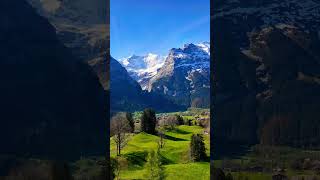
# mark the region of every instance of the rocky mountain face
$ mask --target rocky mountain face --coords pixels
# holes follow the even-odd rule
[[[1,42],[0,65],[0,77],[1,81],[0,96],[1,100],[0,107],[0,138],[1,146],[0,153],[31,157],[39,157],[51,159],[75,159],[81,156],[106,154],[105,144],[107,108],[104,89],[100,84],[96,75],[88,65],[75,58],[69,50],[59,40],[56,35],[56,29],[44,18],[39,16],[33,8],[25,0],[1,0],[0,5],[0,38]]]
[[[148,55],[142,56],[133,55],[129,57],[122,60],[121,59],[121,64],[125,67],[131,77],[134,79],[139,83],[143,90],[146,90],[148,87],[149,80],[157,74],[158,70],[162,67],[164,62],[164,58],[160,56],[155,54],[149,53]]]
[[[169,100],[174,102],[174,103],[188,107],[209,107],[210,102],[209,98],[210,88],[210,43],[204,43],[202,44],[187,44],[182,48],[175,48],[171,49],[168,56],[165,61],[163,66],[159,69],[156,75],[151,78],[148,84],[148,91],[154,93],[161,94]]]
[[[213,78],[212,98],[214,119],[214,129],[216,141],[233,142],[239,142],[247,144],[258,143],[276,145],[289,145],[301,147],[310,147],[318,145],[320,123],[317,119],[320,115],[318,110],[320,93],[320,61],[319,54],[320,50],[319,31],[319,1],[300,1],[292,0],[280,1],[265,0],[263,1],[221,1],[212,8],[214,13],[211,17],[213,28],[211,36],[215,51],[212,66],[215,71]]]
[[[176,105],[164,98],[159,94],[151,93],[142,90],[142,89],[138,82],[131,77],[127,71],[118,61],[111,57],[110,66],[110,73],[111,77],[110,82],[110,99],[111,113],[122,111],[135,111],[142,110],[149,107],[154,109],[159,112],[163,111],[167,111],[178,110],[182,109],[184,107]]]
[[[101,83],[107,91],[109,88],[109,75],[108,68],[96,67],[100,65],[105,65],[105,62],[109,63],[107,54],[109,54],[109,17],[108,8],[109,1],[101,0],[94,0],[90,1],[84,0],[79,0],[75,1],[71,0],[27,0],[37,11],[42,16],[49,20],[50,23],[55,26],[57,35],[61,42],[73,52],[71,53],[80,60],[85,62],[92,66],[98,75]],[[104,74],[100,70],[106,70]]]

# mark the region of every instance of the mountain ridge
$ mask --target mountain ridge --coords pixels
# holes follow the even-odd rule
[[[188,107],[209,107],[209,101],[205,100],[209,97],[210,82],[209,78],[210,74],[210,44],[204,45],[197,45],[190,43],[185,45],[181,48],[172,48],[169,52],[169,54],[164,63],[163,67],[159,69],[158,73],[150,79],[148,86],[148,91],[163,94],[167,99],[171,100],[177,104],[181,104]]]

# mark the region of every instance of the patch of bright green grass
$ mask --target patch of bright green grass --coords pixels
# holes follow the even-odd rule
[[[199,162],[201,163],[196,163],[176,164],[166,165],[164,166],[166,178],[166,180],[209,180],[210,178],[210,167],[209,162]],[[142,169],[136,170],[129,170],[121,172],[121,176],[120,174],[121,179],[131,180],[134,179],[145,179],[145,170],[141,168]]]
[[[167,176],[166,180],[191,180],[209,180],[210,178],[210,166],[209,162],[203,162],[201,163],[197,163],[179,164],[169,165],[165,166],[165,172]]]

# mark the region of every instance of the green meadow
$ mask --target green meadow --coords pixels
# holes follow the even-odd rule
[[[204,129],[199,126],[194,126],[180,125],[173,129],[165,131],[165,142],[163,147],[160,152],[165,173],[166,179],[171,180],[183,179],[186,180],[190,179],[208,180],[210,177],[210,165],[209,160],[206,162],[191,162],[190,159],[189,148],[192,134],[203,134],[205,142],[207,155],[209,158],[210,146],[210,139],[209,134],[204,134]],[[159,139],[159,136],[148,134],[142,132],[140,133],[128,135],[128,140],[121,153],[120,159],[122,159],[123,164],[120,171],[119,178],[128,180],[133,179],[145,179],[144,177],[146,173],[144,167],[146,163],[146,158],[149,151],[157,151]],[[116,158],[116,145],[112,137],[111,140],[111,157]]]

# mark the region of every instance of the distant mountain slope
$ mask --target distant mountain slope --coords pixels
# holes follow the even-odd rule
[[[159,70],[157,74],[149,80],[148,91],[164,95],[167,99],[172,101],[178,104],[183,105],[189,107],[209,107],[210,87],[210,43],[203,43],[198,45],[192,44],[187,44],[182,48],[175,48],[171,49],[168,56],[165,61],[163,66]]]
[[[319,10],[320,2],[315,0],[300,1],[294,0],[276,1],[272,0],[252,1],[238,0],[240,1],[220,1],[213,5],[211,20],[213,27],[211,34],[214,50],[212,66],[215,70],[213,77],[212,99],[214,119],[213,126],[216,139],[226,143],[239,142],[247,144],[258,143],[277,145],[290,145],[300,147],[310,147],[319,145],[319,137],[318,132],[319,122],[315,120],[320,117],[318,109],[319,103],[320,52],[319,33]]]
[[[53,159],[75,159],[81,156],[106,154],[105,143],[107,114],[105,93],[96,76],[87,64],[81,62],[72,56],[68,49],[57,39],[55,28],[44,18],[39,16],[31,6],[23,0],[1,0],[0,5],[0,37],[1,41],[0,66],[0,80],[2,84],[0,90],[0,124],[0,140],[1,144],[0,153],[32,157],[39,157]]]
[[[145,106],[146,106],[147,103],[142,100],[141,95],[142,97],[142,92],[141,88],[137,82],[129,76],[129,75],[125,68],[121,66],[121,65],[118,61],[111,57],[110,62],[110,70],[111,78],[110,85],[111,109],[128,109],[132,108],[135,109],[135,108],[140,109]]]

